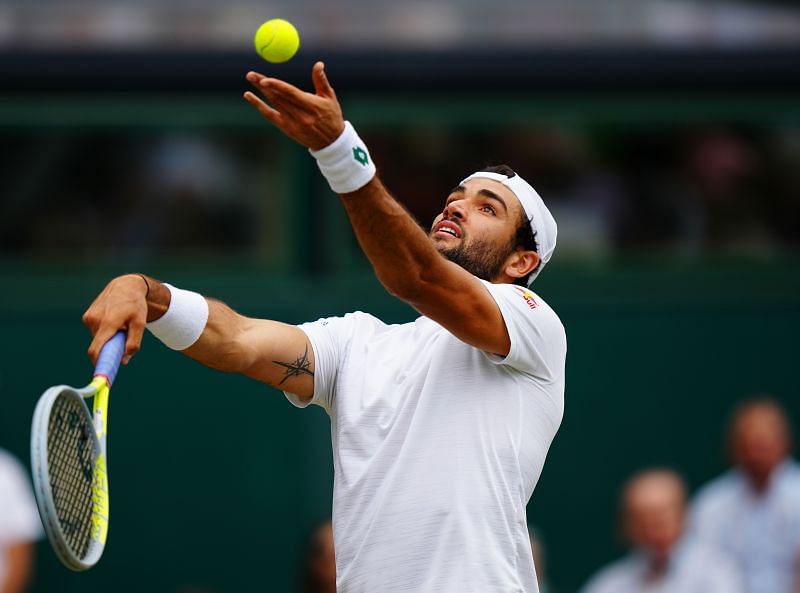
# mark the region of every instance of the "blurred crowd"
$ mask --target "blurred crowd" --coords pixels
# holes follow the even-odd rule
[[[632,475],[622,487],[619,498],[619,533],[630,550],[629,554],[598,570],[583,587],[580,593],[798,593],[800,589],[800,464],[791,458],[792,434],[789,417],[775,399],[760,397],[743,401],[731,414],[727,432],[730,469],[699,488],[691,500],[679,470],[661,467],[647,468]],[[27,476],[21,465],[5,452],[0,451],[0,589],[4,593],[25,593],[34,575],[33,544],[42,535]],[[296,583],[297,593],[336,593],[335,554],[331,521],[327,519],[315,525],[307,538]],[[539,533],[531,527],[531,548],[542,593],[556,593],[548,582],[543,541]]]
[[[682,46],[689,44],[718,46],[796,44],[800,33],[800,13],[792,2],[760,2],[756,0],[615,0],[563,0],[559,2],[528,2],[524,0],[499,0],[489,3],[466,0],[445,0],[407,2],[340,0],[336,2],[275,0],[268,5],[269,14],[290,19],[298,26],[308,46],[364,46],[431,47],[472,45],[477,37],[484,43],[557,45],[572,44],[610,45],[627,43]],[[224,3],[202,0],[192,2],[190,10],[182,0],[133,2],[126,0],[99,2],[88,0],[8,0],[0,5],[0,45],[42,48],[98,46],[102,47],[171,46],[196,48],[198,37],[208,47],[242,47],[250,41],[256,24],[267,19],[265,4],[252,0],[240,0]]]
[[[792,438],[788,418],[779,404],[772,399],[760,398],[744,402],[734,412],[728,430],[728,448],[732,465],[730,470],[702,487],[688,503],[685,483],[675,470],[662,468],[644,470],[629,479],[620,496],[620,530],[631,549],[630,554],[598,572],[583,589],[582,593],[792,593],[800,592],[800,466],[790,456]]]
[[[434,218],[444,196],[464,176],[488,163],[475,156],[509,164],[530,180],[550,206],[559,223],[559,255],[597,257],[634,251],[662,251],[674,255],[730,254],[767,256],[796,251],[800,242],[800,126],[781,125],[697,127],[689,125],[664,127],[642,124],[636,127],[570,126],[504,126],[482,129],[365,126],[363,131],[386,184],[425,226]],[[183,132],[136,134],[21,135],[6,139],[8,157],[0,166],[5,181],[4,198],[0,205],[0,252],[6,255],[79,256],[100,250],[107,255],[152,257],[207,254],[267,257],[275,251],[266,245],[287,228],[303,231],[317,217],[347,229],[345,220],[329,217],[331,200],[310,159],[294,177],[283,167],[285,146],[251,134]],[[312,233],[306,239],[313,254],[340,249],[358,250],[357,245],[328,245],[329,233]]]

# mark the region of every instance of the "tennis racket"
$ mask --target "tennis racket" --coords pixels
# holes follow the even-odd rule
[[[40,514],[49,540],[57,556],[65,566],[76,571],[86,570],[96,564],[102,554],[107,537],[109,517],[109,501],[106,448],[108,395],[125,349],[126,334],[120,330],[102,347],[91,384],[79,389],[64,385],[55,386],[46,390],[39,399],[34,412],[31,436],[31,455],[34,490]],[[90,413],[84,399],[93,396],[93,413]]]

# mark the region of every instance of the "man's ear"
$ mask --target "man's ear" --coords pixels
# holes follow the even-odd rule
[[[538,253],[531,250],[517,250],[510,255],[506,263],[505,269],[505,273],[512,278],[524,278],[538,267],[540,260]]]

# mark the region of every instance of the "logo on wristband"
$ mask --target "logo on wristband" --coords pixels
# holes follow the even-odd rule
[[[365,166],[368,164],[369,160],[367,153],[363,148],[359,147],[353,147],[353,153],[354,159],[362,165]]]

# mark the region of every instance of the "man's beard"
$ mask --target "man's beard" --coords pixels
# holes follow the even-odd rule
[[[475,276],[487,281],[491,281],[498,277],[502,271],[506,260],[513,250],[509,247],[499,248],[483,240],[476,240],[468,244],[463,241],[458,246],[439,250],[446,258],[460,266]]]

